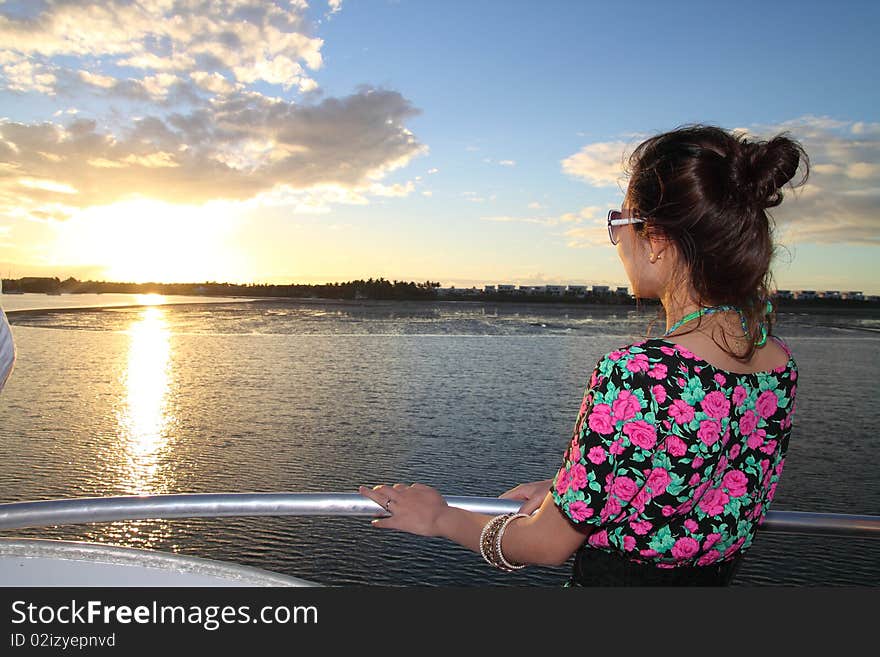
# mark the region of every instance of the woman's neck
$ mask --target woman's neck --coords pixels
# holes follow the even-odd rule
[[[664,308],[666,316],[666,331],[668,331],[674,324],[687,315],[700,309],[701,305],[694,299],[695,295],[687,293],[690,291],[671,290],[667,290],[663,295],[660,300]]]

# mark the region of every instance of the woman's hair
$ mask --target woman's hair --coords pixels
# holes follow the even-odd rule
[[[629,158],[630,179],[627,202],[647,221],[637,226],[641,235],[661,237],[674,242],[685,266],[682,274],[694,289],[701,305],[733,305],[743,310],[748,330],[748,350],[741,354],[733,352],[725,338],[722,348],[740,361],[750,360],[763,324],[770,333],[772,318],[766,315],[771,283],[770,264],[774,251],[771,221],[766,209],[780,205],[783,198],[782,187],[796,176],[800,166],[804,174],[793,186],[805,183],[809,168],[808,156],[801,145],[782,133],[767,141],[754,141],[712,126],[691,125],[652,137],[639,145]]]

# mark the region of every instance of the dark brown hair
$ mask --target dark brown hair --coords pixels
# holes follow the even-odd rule
[[[748,348],[745,353],[735,353],[724,338],[722,349],[742,362],[751,359],[763,322],[770,333],[772,318],[765,315],[771,282],[770,265],[774,252],[771,219],[765,210],[779,205],[783,198],[782,187],[794,179],[800,166],[804,174],[792,187],[806,182],[809,168],[808,156],[801,145],[782,133],[767,141],[751,141],[744,135],[705,125],[689,125],[655,136],[641,143],[630,156],[629,204],[647,221],[638,227],[642,236],[658,236],[675,242],[686,269],[685,274],[696,292],[700,305],[731,305],[742,309],[746,320]]]

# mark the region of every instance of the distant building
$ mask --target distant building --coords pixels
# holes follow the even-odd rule
[[[485,285],[484,287],[484,291],[485,293],[494,294],[496,291],[496,286],[494,285]]]
[[[511,293],[515,292],[517,286],[508,284],[499,284],[497,287],[499,293]]]
[[[775,295],[777,299],[792,299],[794,294],[789,290],[777,290]]]
[[[602,296],[607,295],[611,292],[609,286],[601,285],[592,285],[592,293],[595,295],[600,295]]]
[[[550,295],[561,296],[565,293],[566,286],[562,285],[546,285],[545,288],[545,293]]]
[[[863,301],[865,298],[863,292],[859,291],[846,291],[841,293],[841,298],[851,300],[856,300]]]
[[[827,299],[840,299],[841,297],[840,291],[834,290],[827,290],[819,294],[820,298]]]
[[[818,298],[816,291],[812,290],[800,290],[794,292],[794,298],[800,300],[807,300],[814,299]]]
[[[621,286],[616,288],[616,294],[622,296],[629,296],[628,286]]]
[[[583,285],[569,285],[566,291],[570,294],[580,296],[585,296],[587,292],[587,286]]]

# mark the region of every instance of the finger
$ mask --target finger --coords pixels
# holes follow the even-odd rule
[[[386,493],[379,492],[374,489],[369,489],[364,486],[360,486],[357,491],[362,495],[370,499],[383,508],[388,498]]]
[[[393,489],[398,490],[404,489],[408,488],[408,486],[404,484],[400,483],[397,483],[393,485]]]
[[[532,498],[524,503],[519,510],[519,513],[522,513],[530,515],[541,506],[543,502],[543,498]]]
[[[392,515],[388,517],[386,518],[379,518],[371,520],[371,525],[378,528],[385,529],[399,529],[394,520]]]

